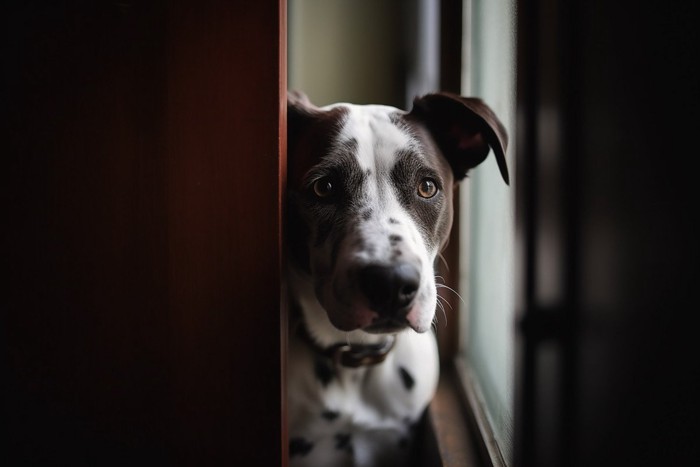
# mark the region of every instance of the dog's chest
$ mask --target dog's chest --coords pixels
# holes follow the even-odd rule
[[[289,381],[290,456],[291,465],[350,465],[354,466],[399,465],[410,452],[410,444],[416,425],[435,388],[437,377],[437,353],[432,332],[420,335],[407,333],[399,336],[395,347],[384,362],[377,365],[355,369],[347,368],[335,368],[330,359],[315,354],[305,343],[294,339],[290,343],[289,371],[296,376]]]

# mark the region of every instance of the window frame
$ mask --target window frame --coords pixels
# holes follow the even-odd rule
[[[487,414],[482,390],[468,361],[459,354],[460,330],[457,297],[441,288],[438,292],[447,304],[444,315],[438,314],[437,335],[441,361],[441,373],[436,394],[428,409],[428,428],[435,441],[440,464],[447,467],[466,466],[503,467],[507,465],[496,440],[492,426]],[[443,0],[440,5],[440,90],[461,94],[463,79],[463,59],[470,60],[465,54],[469,49],[470,36],[464,32],[470,30],[472,5],[471,0]],[[439,267],[446,284],[451,288],[457,290],[460,272],[460,224],[459,220],[461,209],[459,185],[454,193],[454,219],[449,243],[442,255],[445,261]]]

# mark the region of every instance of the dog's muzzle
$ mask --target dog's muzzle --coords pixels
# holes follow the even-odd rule
[[[405,318],[412,305],[420,287],[420,272],[413,264],[404,262],[391,265],[373,265],[365,266],[357,270],[356,279],[359,290],[364,297],[369,308],[376,312],[378,316],[376,320],[368,330],[384,331],[405,326],[406,322]]]

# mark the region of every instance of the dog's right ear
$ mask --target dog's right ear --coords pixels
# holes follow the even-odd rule
[[[313,164],[311,151],[301,151],[298,147],[304,134],[306,134],[309,127],[319,118],[323,111],[310,102],[309,98],[302,92],[297,91],[289,91],[287,95],[287,144],[288,166],[288,179],[293,188],[298,187],[305,171]]]
[[[287,94],[287,99],[288,107],[301,107],[316,108],[310,101],[307,95],[301,91],[295,90],[290,90]]]
[[[288,180],[292,188],[299,188],[307,171],[321,160],[331,150],[341,128],[347,111],[341,106],[330,108],[320,108],[311,103],[306,95],[297,91],[290,91],[287,97],[287,116]]]
[[[320,115],[321,110],[310,102],[309,98],[303,92],[294,90],[287,93],[287,129],[288,153],[291,154],[296,147],[300,136],[303,132],[304,128]]]

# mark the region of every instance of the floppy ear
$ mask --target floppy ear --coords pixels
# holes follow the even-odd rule
[[[299,91],[289,91],[287,95],[287,137],[288,179],[292,188],[299,187],[304,174],[313,164],[317,162],[316,157],[324,152],[316,147],[320,143],[320,139],[308,136],[326,112],[314,105],[304,93]],[[299,148],[303,145],[304,149]]]
[[[484,161],[489,152],[489,147],[493,149],[500,172],[505,182],[509,185],[509,176],[505,156],[507,145],[507,134],[503,125],[492,110],[478,98],[469,98],[447,93],[435,93],[416,98],[410,114],[424,123],[452,167],[456,180],[462,180],[469,170]]]
[[[304,127],[310,123],[321,112],[319,108],[312,104],[307,96],[301,91],[292,90],[287,93],[287,111],[288,151],[292,152]]]

